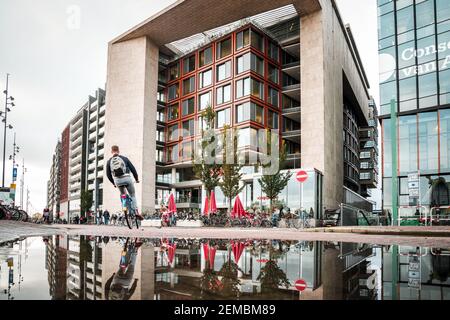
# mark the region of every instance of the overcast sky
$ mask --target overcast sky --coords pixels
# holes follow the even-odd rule
[[[8,130],[7,159],[12,150],[13,131],[17,132],[17,141],[20,147],[19,162],[24,158],[27,169],[25,184],[30,190],[30,201],[33,209],[42,210],[46,203],[46,188],[53,151],[63,129],[75,112],[87,101],[88,95],[94,94],[96,88],[104,87],[106,80],[107,42],[175,1],[167,0],[0,0],[0,93],[5,89],[6,73],[10,73],[10,94],[15,97],[16,106],[8,117],[15,130]],[[336,0],[345,23],[350,23],[371,85],[371,94],[378,100],[378,73],[376,0]],[[11,180],[12,162],[7,160],[6,181],[9,186]],[[0,99],[0,110],[4,108],[4,94]]]

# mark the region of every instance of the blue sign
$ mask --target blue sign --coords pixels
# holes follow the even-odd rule
[[[13,168],[13,181],[15,181],[17,177],[17,168]]]

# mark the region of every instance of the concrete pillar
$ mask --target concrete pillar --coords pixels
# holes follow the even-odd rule
[[[146,36],[119,43],[109,43],[106,104],[105,133],[105,157],[108,157],[112,145],[119,145],[122,154],[128,157],[134,164],[139,174],[140,184],[136,184],[136,195],[139,209],[144,213],[154,211],[155,205],[156,143],[155,139],[156,129],[158,71],[159,49]],[[118,192],[108,181],[105,172],[104,181],[104,208],[112,212],[120,210],[120,202],[118,196]]]
[[[172,168],[171,175],[171,182],[172,184],[176,184],[177,183],[176,176],[176,168]],[[171,191],[174,195],[175,197],[176,195],[176,188],[173,187],[171,190]]]

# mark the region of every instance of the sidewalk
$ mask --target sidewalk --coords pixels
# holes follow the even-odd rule
[[[321,228],[307,229],[306,232],[318,232],[341,233],[367,234],[370,235],[398,235],[403,236],[438,237],[450,237],[450,226],[420,226],[370,226],[372,227],[364,226],[359,227],[357,226],[352,227],[337,227]]]

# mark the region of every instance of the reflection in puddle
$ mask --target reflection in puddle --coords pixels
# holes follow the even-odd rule
[[[446,249],[393,246],[380,246],[352,243],[258,240],[161,239],[90,237],[72,237],[55,236],[42,238],[32,238],[11,244],[3,244],[0,248],[0,299],[56,299],[109,300],[194,300],[232,299],[251,300],[271,299],[284,300],[315,299],[450,299],[450,251]],[[300,293],[294,284],[301,279],[305,280],[307,288]]]

